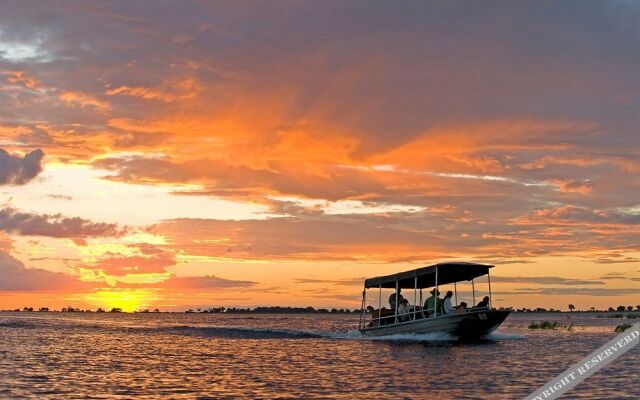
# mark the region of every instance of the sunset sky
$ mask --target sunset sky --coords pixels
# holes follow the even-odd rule
[[[583,309],[640,304],[640,2],[630,1],[465,1],[227,1],[45,2],[14,0],[0,5],[0,310],[28,306],[180,310],[199,307],[276,305],[359,308],[363,279],[452,260],[492,263],[494,306],[566,308],[570,302]]]

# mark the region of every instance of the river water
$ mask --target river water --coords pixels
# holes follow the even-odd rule
[[[498,331],[487,338],[473,343],[459,343],[441,335],[399,336],[373,340],[361,337],[355,329],[358,316],[352,315],[105,314],[86,313],[0,313],[0,398],[69,399],[158,399],[276,398],[369,399],[516,399],[524,397],[615,336],[613,329],[619,324],[638,321],[598,317],[594,314],[512,314]],[[595,399],[640,399],[640,345],[566,394],[566,398]],[[547,320],[573,325],[572,330],[529,330],[530,322]]]

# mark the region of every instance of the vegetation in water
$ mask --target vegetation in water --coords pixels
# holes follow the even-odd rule
[[[632,325],[630,324],[625,324],[627,323],[619,325],[614,329],[614,332],[618,333],[623,332],[630,328],[631,328]]]
[[[561,323],[557,321],[544,321],[539,323],[537,322],[533,322],[527,327],[530,329],[553,330],[562,330],[573,331],[573,324],[569,324],[569,325]]]
[[[599,315],[595,317],[600,318],[608,318],[627,319],[636,319],[640,317],[639,315],[634,313],[624,314],[616,313],[618,314],[613,314]]]

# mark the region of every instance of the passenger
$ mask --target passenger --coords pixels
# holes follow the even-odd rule
[[[476,307],[479,308],[484,308],[489,307],[489,296],[485,296],[482,301],[477,304]]]
[[[399,289],[398,287],[397,296],[396,296],[396,292],[391,294],[388,301],[390,305],[390,309],[391,309],[395,315],[396,310],[396,297],[399,297],[398,298],[399,302],[398,303],[398,307],[400,304],[400,302],[403,298],[400,287]]]
[[[400,302],[400,304],[398,307],[398,313],[399,317],[398,317],[401,322],[405,322],[410,320],[411,318],[411,307],[409,304],[408,300],[403,298]]]
[[[432,295],[426,301],[424,305],[424,311],[427,316],[431,316],[434,312],[434,307],[436,310],[436,315],[442,315],[442,301],[439,297],[440,292],[436,289],[434,289],[430,292]]]
[[[445,296],[444,298],[443,307],[444,314],[454,314],[456,311],[451,302],[451,298],[453,297],[453,293],[452,291],[448,291]]]
[[[467,303],[466,302],[462,302],[456,307],[455,308],[457,313],[462,313],[466,312],[467,307]]]

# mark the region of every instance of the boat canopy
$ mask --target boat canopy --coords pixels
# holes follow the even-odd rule
[[[403,289],[414,288],[416,283],[415,279],[417,276],[417,288],[427,288],[436,286],[436,269],[437,271],[437,284],[442,285],[455,282],[464,281],[468,281],[480,276],[487,275],[490,269],[494,265],[488,265],[464,262],[449,262],[447,263],[441,263],[413,270],[407,271],[385,276],[376,277],[365,280],[365,288],[396,288],[396,281],[398,281],[398,286]]]

